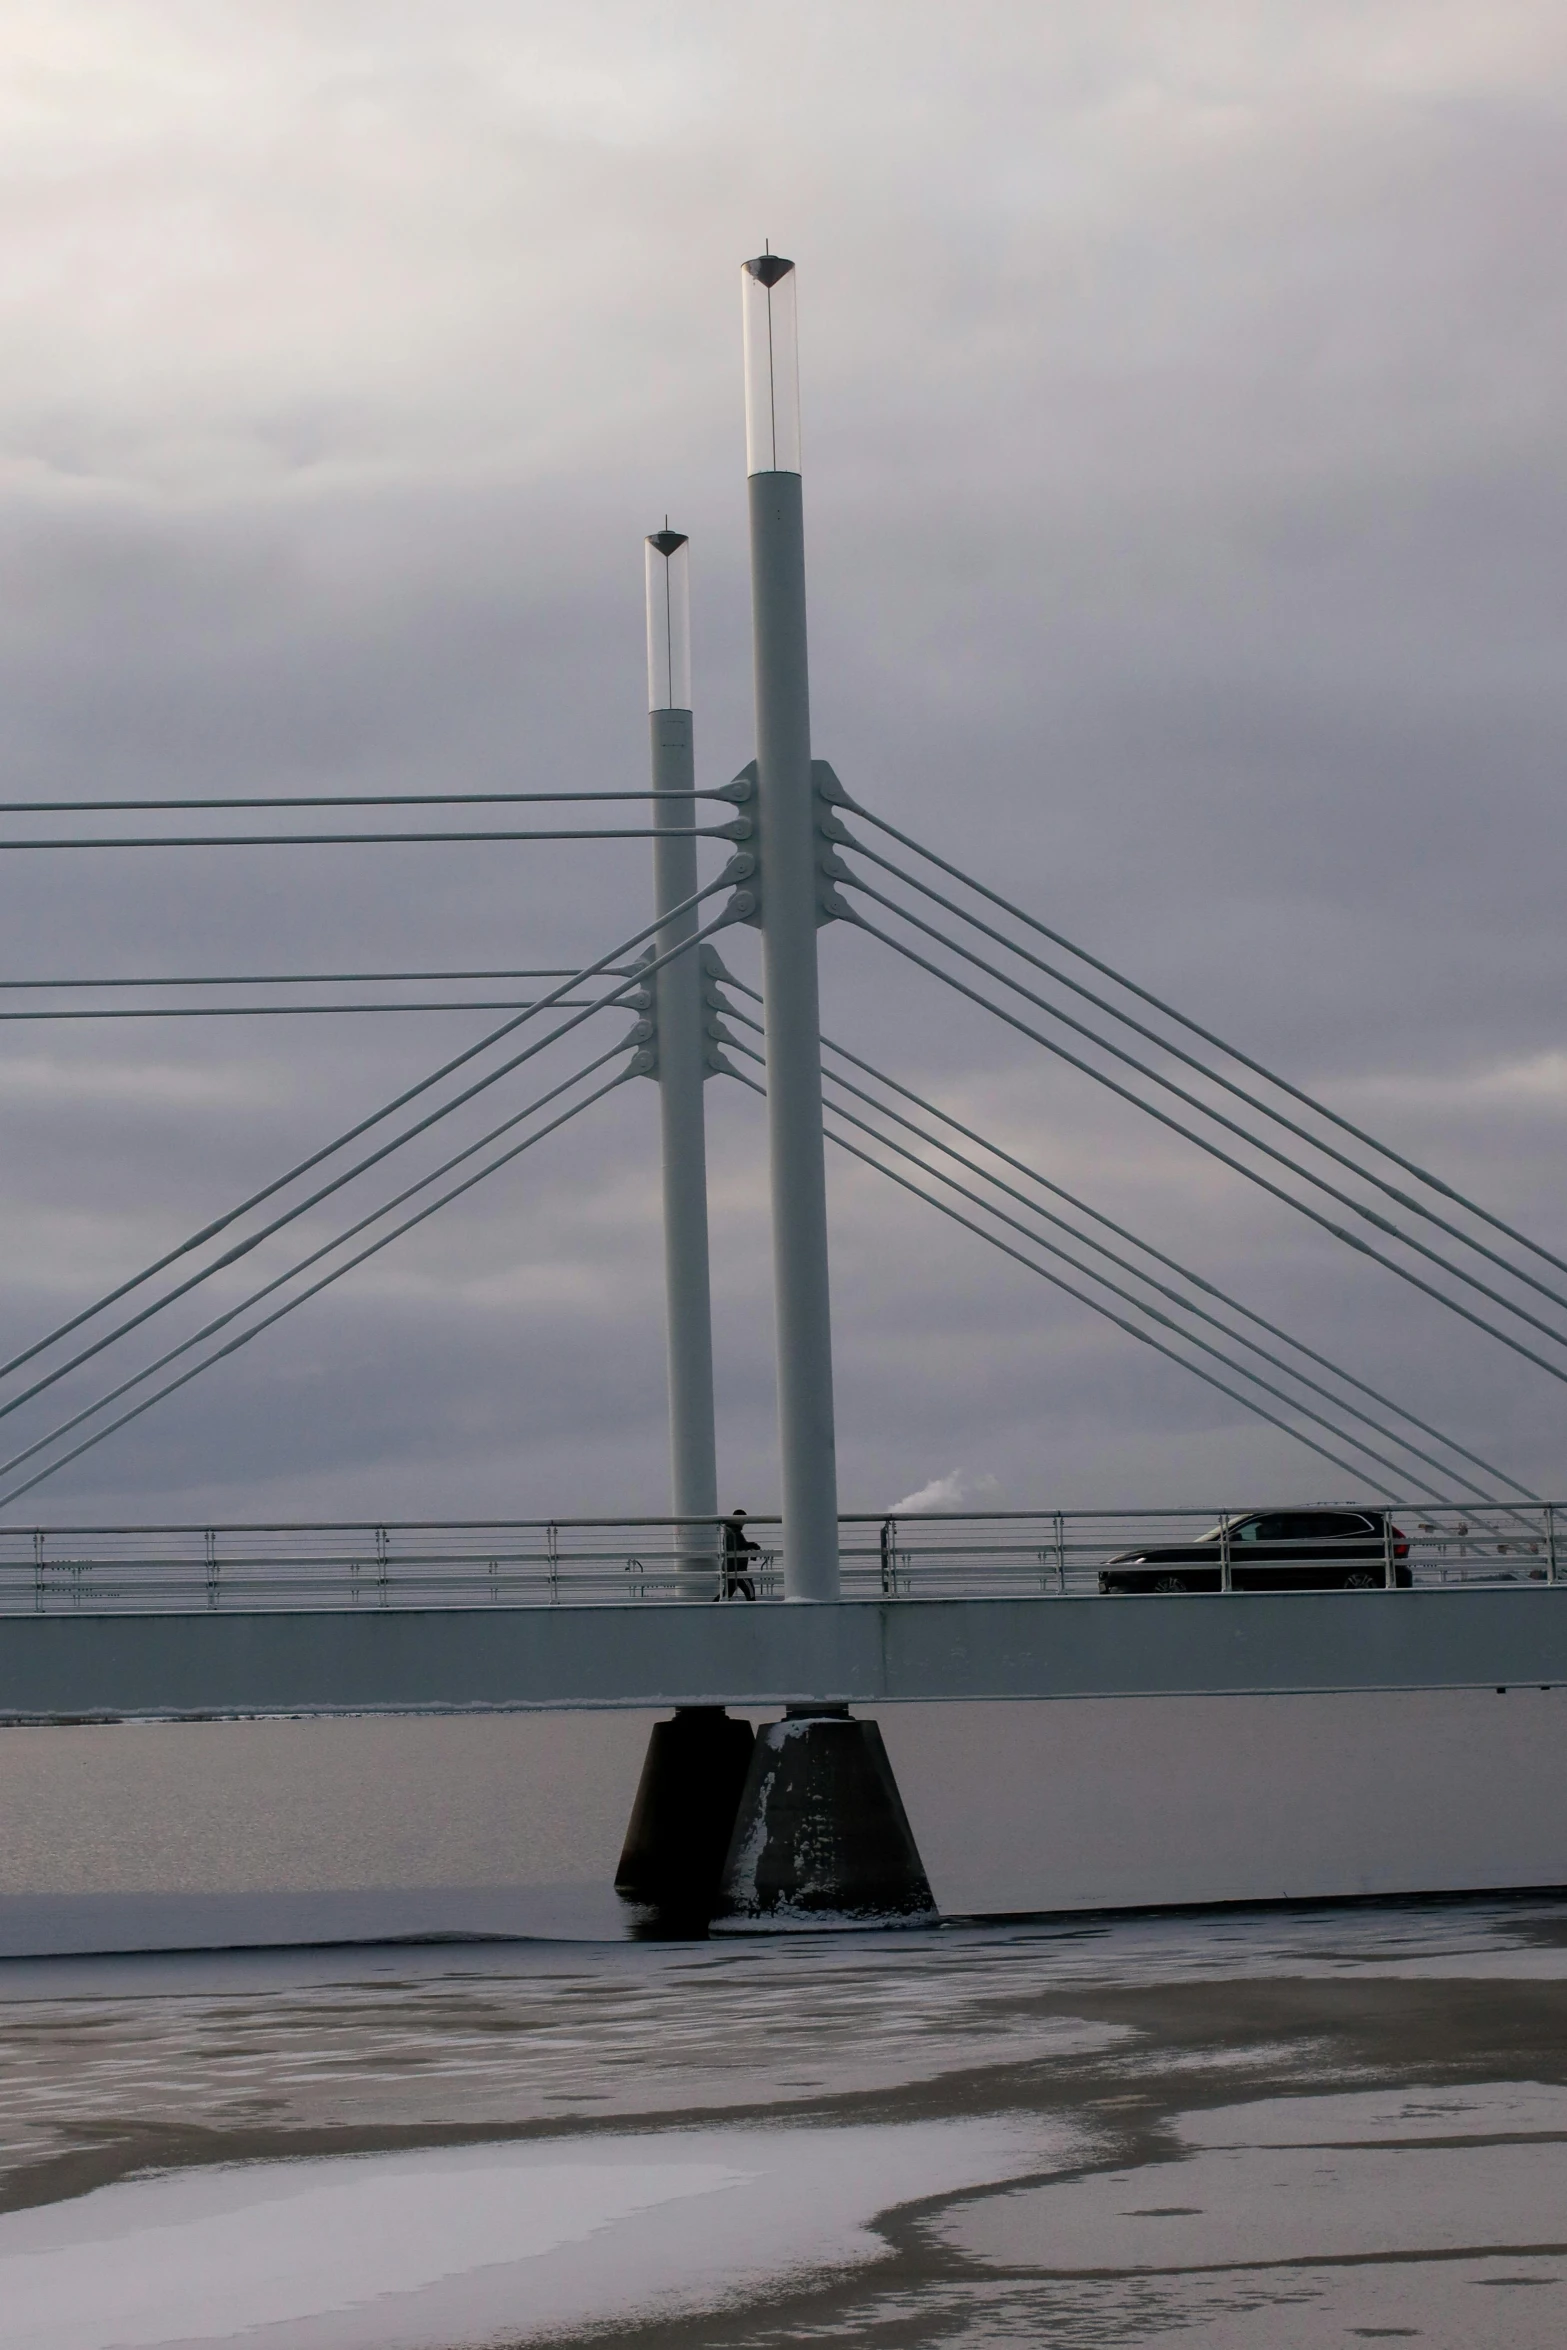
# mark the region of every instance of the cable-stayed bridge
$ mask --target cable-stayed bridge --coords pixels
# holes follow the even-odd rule
[[[1092,959],[974,880],[969,890],[1012,917],[1010,933],[939,891],[951,919],[944,930],[864,876],[845,817],[894,830],[847,800],[830,771],[817,762],[815,823],[837,918],[844,918],[1139,1107],[1315,1225],[1560,1382],[1567,1374],[1567,1288],[1541,1275],[1558,1260],[1485,1210]],[[527,999],[444,997],[440,1009],[505,1009],[503,1023],[42,1336],[0,1366],[2,1422],[152,1325],[164,1313],[608,1011],[631,1015],[633,1028],[278,1273],[0,1460],[1,1501],[12,1504],[637,1076],[660,1076],[672,1043],[661,981],[688,953],[687,942],[649,952],[656,919],[574,972],[234,974],[198,981],[31,981],[8,987],[111,995],[162,989],[554,981]],[[829,1036],[822,1037],[827,1137],[843,1149],[1356,1479],[1364,1493],[1536,1500],[1523,1481]],[[750,908],[731,871],[688,895],[700,1044],[706,1067],[765,1094],[763,993],[726,969],[712,942]],[[75,1005],[0,1011],[9,1019],[247,1017],[389,1013],[423,1007],[385,996],[378,1001]],[[1032,951],[1032,929],[1164,1018],[1165,1033]],[[1088,1023],[1033,982],[1041,970],[1102,1010],[1091,1037],[1110,1065],[1078,1050]],[[1159,1050],[1219,1091],[1224,1107],[1157,1064]],[[1018,970],[965,942],[977,930],[1004,946]],[[903,932],[858,913],[861,894],[905,925]],[[909,841],[910,854],[955,874],[947,861]],[[733,838],[734,823],[676,832]],[[1182,1043],[1183,1029],[1205,1041],[1205,1058]],[[1145,1040],[1139,1053],[1118,1042],[1117,1029]],[[745,804],[747,777],[721,795]],[[1129,1067],[1147,1082],[1138,1092],[1120,1074]]]
[[[13,1718],[412,1706],[779,1703],[821,1708],[863,1700],[1238,1689],[1465,1687],[1567,1680],[1556,1506],[1475,1446],[1272,1319],[821,1028],[817,936],[831,922],[1101,1088],[1385,1277],[1548,1379],[1567,1384],[1567,1260],[1099,957],[846,787],[810,744],[793,265],[768,253],[744,270],[757,757],[717,789],[695,781],[686,538],[667,526],[646,542],[651,770],[649,789],[7,801],[0,855],[403,848],[648,841],[655,873],[652,917],[569,968],[219,972],[200,977],[7,979],[0,1022],[364,1017],[431,1008],[503,1015],[478,1036],[0,1363],[0,1715]],[[616,1530],[608,1588],[592,1587],[581,1544],[490,1528],[484,1542],[334,1541],[300,1530],[191,1529],[55,1530],[22,1521],[39,1490],[445,1208],[636,1081],[656,1083],[661,1113],[672,1475],[668,1519]],[[1369,1589],[1321,1587],[1333,1545],[1298,1539],[1299,1587],[1261,1591],[1234,1577],[1220,1512],[1221,1585],[1129,1601],[1098,1589],[1107,1532],[1051,1512],[1052,1534],[947,1529],[945,1541],[841,1521],[836,1483],[825,1178],[828,1142],[1329,1465],[1344,1497],[1413,1521],[1417,1569],[1401,1578],[1391,1542]],[[703,1094],[713,1080],[747,1086],[767,1104],[777,1321],[782,1523],[757,1557],[717,1508]],[[230,1302],[235,1269],[325,1211],[348,1219]],[[744,929],[760,943],[760,987],[724,959]],[[476,1117],[489,1122],[430,1166],[417,1155]],[[221,1291],[226,1302],[186,1330],[174,1310]],[[1494,1573],[1437,1570],[1455,1541]],[[700,843],[722,848],[723,870],[701,881]],[[605,1043],[604,1015],[631,1022]]]
[[[776,1523],[761,1521],[746,1594],[726,1603],[721,1530],[666,1521],[578,1520],[496,1524],[82,1528],[0,1534],[0,1719],[17,1720],[536,1708],[803,1704],[827,1692],[846,1702],[1426,1689],[1567,1683],[1567,1610],[1560,1603],[1567,1512],[1544,1505],[1486,1517],[1452,1507],[1408,1510],[1386,1562],[1354,1552],[1356,1589],[1248,1590],[1245,1512],[1220,1513],[1215,1578],[1233,1589],[1116,1601],[1099,1592],[1105,1561],[1202,1539],[1204,1513],[1158,1511],[851,1518],[840,1522],[842,1599],[827,1607],[783,1607]],[[1286,1538],[1279,1550],[1323,1571],[1323,1545]]]

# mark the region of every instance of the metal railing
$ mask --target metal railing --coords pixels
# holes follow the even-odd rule
[[[748,1519],[758,1551],[725,1561],[722,1524],[658,1518],[566,1518],[545,1521],[0,1529],[0,1615],[270,1609],[472,1608],[697,1601],[770,1602],[783,1598],[775,1519]],[[1189,1573],[1177,1562],[1158,1580],[1176,1588],[1242,1591],[1258,1582],[1254,1561],[1270,1562],[1261,1580],[1290,1581],[1290,1569],[1355,1564],[1358,1580],[1426,1587],[1567,1582],[1557,1549],[1567,1526],[1561,1503],[1456,1505],[1366,1506],[1381,1533],[1368,1544],[1287,1538],[1249,1547],[1244,1534],[1256,1511],[1170,1509],[847,1515],[839,1521],[845,1598],[1055,1597],[1097,1595],[1112,1562],[1201,1545],[1205,1567]]]
[[[1271,1535],[1260,1544],[1246,1539],[1258,1514],[1255,1510],[1145,1510],[1039,1513],[927,1514],[878,1522],[879,1586],[889,1597],[1032,1591],[1043,1597],[1100,1594],[1102,1575],[1152,1559],[1168,1586],[1232,1591],[1337,1575],[1396,1587],[1567,1581],[1567,1557],[1558,1568],[1558,1545],[1567,1530],[1561,1504],[1367,1505],[1368,1536]],[[850,1559],[867,1549],[854,1522],[845,1521],[845,1590],[850,1588]],[[1203,1556],[1158,1561],[1158,1552],[1200,1550]],[[1313,1513],[1303,1507],[1276,1513],[1287,1522]],[[1317,1510],[1359,1508],[1336,1503]]]

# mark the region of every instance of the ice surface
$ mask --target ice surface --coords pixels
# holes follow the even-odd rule
[[[289,2323],[382,2300],[395,2302],[447,2278],[505,2259],[522,2264],[649,2208],[747,2183],[745,2174],[711,2163],[535,2162],[422,2156],[259,2165],[122,2185],[54,2209],[46,2222],[0,2222],[0,2323],[6,2338],[47,2350],[90,2350],[112,2343],[159,2344]]]
[[[1567,2139],[1567,2086],[1527,2083],[1432,2086],[1414,2084],[1389,2092],[1280,2098],[1185,2115],[1179,2122],[1180,2136],[1197,2146],[1322,2146],[1532,2136]]]
[[[951,2223],[952,2238],[965,2252],[1007,2264],[1042,2259],[1054,2271],[1190,2268],[1364,2258],[1396,2250],[1407,2255],[1557,2246],[1567,2235],[1567,2145],[1261,2148],[1238,2146],[1204,2152],[1170,2167],[1148,2166],[997,2196]]]
[[[758,2108],[910,2087],[947,2073],[1065,2061],[1132,2041],[1127,2024],[1035,2012],[1028,1997],[1038,1973],[1025,1959],[938,1936],[897,1964],[912,1938],[878,1936],[793,1944],[790,1963],[775,1946],[649,1946],[618,1952],[384,1954],[338,1954],[294,1980],[286,1961],[110,1961],[20,1970],[33,1990],[61,1986],[54,1996],[0,2000],[0,2176],[131,2136],[144,2163],[162,2162],[165,2133],[193,2127],[217,2135],[216,2157],[270,2154],[266,2133],[329,2130],[554,2125],[588,2114],[635,2130],[658,2116],[749,2121]],[[183,1991],[214,1976],[219,1989]]]
[[[1176,2134],[1192,2153],[1000,2193],[936,2223],[935,2233],[956,2252],[1006,2271],[1011,2282],[1032,2268],[1040,2283],[1031,2306],[1040,2325],[1092,2344],[1134,2338],[1142,2349],[1199,2338],[1207,2350],[1310,2350],[1381,2337],[1418,2339],[1424,2350],[1467,2350],[1491,2341],[1513,2350],[1543,2350],[1567,2337],[1567,2089],[1502,2082],[1267,2099],[1179,2117]]]
[[[23,1963],[0,1970],[0,2178],[13,2213],[0,2221],[0,2350],[157,2350],[235,2342],[272,2350],[475,2350],[604,2323],[630,2348],[685,2311],[718,2309],[720,2338],[742,2350],[790,2339],[1020,2341],[1080,2350],[1336,2350],[1358,2338],[1418,2338],[1425,2350],[1541,2350],[1567,2340],[1567,2087],[1560,2086],[1567,1904],[1519,1901],[1107,1920],[722,1945],[532,1946]]]
[[[1014,2175],[1067,2145],[1065,2132],[994,2121],[824,2130],[704,2131],[240,2165],[133,2180],[41,2209],[0,2217],[0,2342],[8,2350],[168,2350],[264,2339],[268,2350],[416,2350],[529,2336],[596,2321],[709,2307],[800,2270],[851,2266],[883,2248],[867,2223],[897,2202]]]
[[[994,2333],[992,2340],[1057,2345],[1066,2350],[1208,2350],[1354,2350],[1362,2342],[1410,2343],[1412,2350],[1559,2350],[1567,2332],[1562,2260],[1515,2256],[1385,2261],[1102,2277],[1083,2283],[1053,2282],[1028,2295],[1025,2324]]]

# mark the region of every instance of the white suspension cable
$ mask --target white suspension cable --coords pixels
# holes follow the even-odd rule
[[[507,792],[282,795],[136,798],[0,802],[0,815],[28,813],[193,811],[333,807],[455,806],[644,801],[652,796],[646,786],[641,788]],[[694,788],[669,797],[722,800],[734,797],[729,789],[701,790]]]
[[[631,1071],[623,1071],[555,1119],[398,1225],[251,1327],[237,1334],[202,1360],[21,1483],[0,1494],[0,1508],[21,1497],[221,1361],[241,1349],[267,1329],[457,1197],[479,1183],[630,1079]]]
[[[1274,1385],[1260,1373],[1186,1327],[1055,1242],[1033,1230],[938,1167],[932,1167],[915,1152],[840,1103],[832,1103],[832,1114],[859,1130],[882,1147],[916,1166],[923,1175],[949,1188],[961,1198],[1098,1285],[1132,1309],[1215,1360],[1236,1376],[1323,1428],[1339,1442],[1350,1444],[1398,1481],[1409,1475],[1405,1465],[1389,1458],[1356,1432]],[[746,1045],[735,1048],[757,1063],[762,1058]]]
[[[853,850],[966,923],[1024,963],[1052,979],[1173,1058],[1215,1084],[1338,1165],[1351,1172],[1530,1289],[1567,1311],[1567,1297],[1420,1201],[1414,1199],[1377,1173],[1262,1099],[1242,1085],[1118,1007],[1053,964],[1035,954],[918,877],[860,843],[852,843]],[[1359,1202],[1349,1201],[1360,1213],[1413,1246],[1420,1246]],[[1296,1169],[1313,1181],[1308,1170]]]
[[[247,835],[56,836],[31,838],[0,837],[0,853],[35,851],[93,851],[250,848],[287,846],[448,845],[507,842],[526,843],[642,840],[656,837],[652,827],[501,830],[497,829]],[[664,836],[734,840],[743,837],[733,820],[724,826],[671,828]]]
[[[287,1284],[436,1182],[625,1051],[625,1045],[617,1044],[379,1206],[170,1349],[0,1465],[0,1480],[69,1434]]]
[[[1245,1409],[1358,1479],[1365,1473],[1360,1468],[1268,1411],[1265,1407],[1187,1359],[1146,1330],[1140,1328],[984,1228],[871,1155],[854,1142],[828,1128],[829,1136],[838,1146],[1050,1283],[1231,1399]],[[765,1087],[737,1069],[733,1072],[740,1083],[765,1099]]]
[[[1189,1298],[1102,1241],[1044,1207],[991,1170],[835,1070],[827,1067],[823,1072],[828,1082],[867,1104],[883,1117],[889,1118],[928,1145],[946,1154],[970,1173],[1004,1193],[1028,1211],[1104,1257],[1134,1279],[1142,1282],[1182,1310],[1208,1324],[1228,1339],[1252,1351],[1288,1377],[1311,1390],[1341,1412],[1345,1412],[1443,1476],[1452,1479],[1479,1499],[1490,1499],[1497,1486],[1485,1487],[1449,1462],[1429,1452],[1399,1430],[1384,1423],[1241,1330],[1236,1330],[1201,1304]],[[972,1131],[858,1058],[824,1038],[830,1049],[853,1062],[881,1084],[911,1100],[931,1117],[941,1120],[978,1143],[980,1147],[1082,1209],[1085,1205]],[[1247,1318],[1259,1320],[1214,1286],[1120,1226],[1112,1226],[1121,1236],[1179,1274],[1182,1279],[1204,1290]],[[1533,1501],[1539,1497],[1438,1430],[1428,1431],[1453,1454],[1476,1461],[1496,1482],[1513,1485],[1523,1498]],[[1335,1364],[1306,1347],[1287,1332],[1273,1330],[1273,1334],[1300,1353],[1321,1364],[1345,1384],[1362,1385]],[[759,1031],[760,1024],[731,1009],[730,1016]],[[1416,1426],[1424,1425],[1394,1403],[1388,1407]],[[1088,1269],[1092,1278],[1104,1278]]]
[[[0,1366],[0,1378],[8,1376],[188,1254],[231,1227],[240,1218],[349,1145],[546,1010],[558,1008],[560,999],[600,975],[648,938],[660,925],[656,918],[594,962],[562,980],[561,985],[414,1084],[265,1185],[237,1205],[46,1334]],[[453,1110],[531,1056],[531,1052],[520,1055],[403,1134],[388,1149],[394,1148]],[[641,984],[654,964],[625,977],[601,1002],[610,1005]],[[722,875],[696,893],[674,913],[682,914],[729,885]],[[591,1016],[596,1006],[580,1011],[554,1031],[543,1043],[555,1042]],[[57,1373],[13,1400],[20,1404],[61,1374]],[[725,916],[699,934],[705,938],[724,925]],[[355,1172],[361,1172],[387,1152],[382,1151],[365,1160]],[[182,1295],[194,1282],[189,1282],[170,1295]],[[0,1407],[1,1418],[15,1405]]]
[[[1361,1143],[1563,1273],[1567,1273],[1567,1262],[1451,1185],[1278,1074],[979,881],[868,808],[845,799],[854,814],[873,825],[968,888],[1149,1005]],[[1415,1204],[1400,1194],[1394,1194],[1404,1206]]]
[[[1015,1029],[1210,1155],[1344,1243],[1491,1336],[1565,1385],[1567,1373],[1517,1338],[1428,1283],[1421,1276],[1331,1220],[1219,1146],[1146,1100],[1035,1028],[851,909],[843,917]]]
[[[1538,1500],[1529,1488],[1494,1465],[1442,1429],[1424,1421],[1401,1404],[1256,1311],[1218,1286],[1043,1174],[915,1092],[833,1040],[823,1038],[831,1051],[866,1073],[879,1084],[912,1103],[930,1117],[951,1128],[1046,1191],[1063,1200],[1207,1295],[1330,1373],[1334,1378],[1362,1393],[1462,1459],[1482,1469],[1498,1485],[1510,1486],[1523,1500]],[[1483,1498],[1491,1499],[1495,1488],[1479,1485],[1460,1472],[1447,1470]],[[1407,1445],[1408,1440],[1365,1413],[1366,1422],[1399,1443]],[[1442,1465],[1410,1444],[1407,1448],[1438,1466]],[[1255,1345],[1240,1332],[1230,1332],[1240,1343]],[[1095,1245],[1090,1234],[1077,1234],[1086,1244]],[[1305,1375],[1292,1369],[1289,1375],[1304,1379]],[[890,1115],[896,1115],[885,1105],[878,1105]],[[845,1082],[832,1073],[834,1083]],[[945,1148],[937,1136],[930,1139]],[[1260,1348],[1268,1360],[1277,1360]],[[1112,1261],[1125,1262],[1112,1254]],[[1140,1271],[1136,1277],[1147,1279]]]
[[[148,1019],[216,1019],[418,1013],[437,1013],[531,1009],[531,1002],[518,999],[453,999],[446,1001],[402,1001],[304,1004],[296,1003],[277,1004],[161,1005],[27,1008],[22,1010],[0,1009],[0,1023],[65,1022]],[[559,1008],[573,1008],[576,999],[564,998]]]
[[[244,985],[279,986],[504,981],[572,978],[570,966],[505,969],[222,974],[216,975],[148,975],[92,978],[0,978],[0,991],[56,992],[70,990],[109,990],[133,987],[162,988],[218,988]],[[632,977],[632,971],[615,972],[616,976]]]
[[[1530,1489],[1451,1436],[1256,1311],[1231,1294],[1003,1148],[835,1040],[824,1036],[822,1042],[831,1052],[999,1160],[1236,1313],[1465,1460],[1527,1500],[1537,1499]],[[724,982],[760,1005],[761,992],[729,973]],[[1367,1414],[1369,1425],[1380,1425]],[[1487,1488],[1477,1489],[1490,1498]]]
[[[844,875],[846,883],[1041,1010],[1237,1138],[1501,1308],[1557,1344],[1567,1348],[1567,1335],[1412,1235],[1285,1152],[1244,1127],[1173,1080],[1040,995],[996,965],[856,876]]]

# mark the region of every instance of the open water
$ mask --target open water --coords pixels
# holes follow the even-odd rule
[[[597,1749],[549,1731],[559,1771],[536,1859],[574,1851],[574,1878],[463,1885],[460,1813],[433,1763],[452,1731],[366,1730],[382,1810],[349,1768],[350,1732],[3,1733],[0,1739],[10,1825],[0,1877],[0,2229],[0,2344],[7,2350],[113,2350],[242,2343],[260,2350],[446,2350],[567,2340],[719,2350],[790,2344],[1152,2346],[1309,2350],[1383,2338],[1452,2350],[1544,2350],[1567,2339],[1567,1902],[1541,1895],[1024,1918],[955,1917],[939,1930],[693,1943],[635,1939],[604,1883],[639,1733],[627,1724]],[[422,1835],[450,1804],[446,1882],[354,1883],[344,1839]],[[312,1788],[324,1825],[314,1847],[286,1772]],[[265,1840],[291,1820],[296,1857]]]

